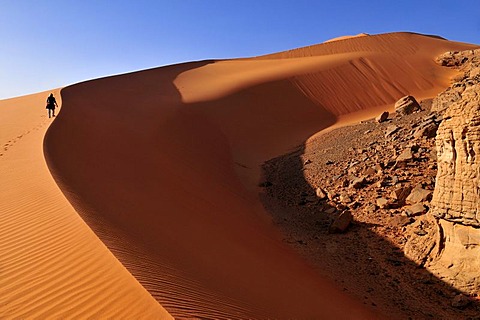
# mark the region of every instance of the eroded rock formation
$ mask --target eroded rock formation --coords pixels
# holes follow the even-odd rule
[[[454,83],[434,100],[432,107],[435,111],[443,113],[443,121],[438,129],[436,140],[438,167],[435,189],[431,203],[431,214],[438,219],[439,233],[435,250],[431,250],[429,268],[459,289],[469,292],[477,291],[480,287],[480,68],[480,50],[471,50],[462,52],[450,52],[440,56],[437,60],[441,65],[454,67],[463,72],[455,78]]]

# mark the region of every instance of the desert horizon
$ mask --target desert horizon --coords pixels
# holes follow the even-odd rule
[[[458,63],[438,63],[444,53],[472,52],[474,58],[479,45],[452,41],[436,36],[407,32],[340,36],[319,44],[253,57],[187,62],[94,79],[59,88],[0,101],[0,173],[0,318],[70,318],[339,319],[409,318],[472,316],[478,309],[475,293],[441,276],[445,272],[414,259],[407,253],[400,255],[405,269],[382,269],[386,277],[368,273],[368,261],[385,258],[375,253],[404,250],[403,244],[391,240],[407,233],[401,228],[417,222],[441,206],[440,195],[422,199],[424,211],[412,215],[396,203],[383,206],[351,185],[352,166],[370,161],[369,147],[405,126],[412,116],[442,120],[443,111],[431,109],[432,100],[459,81],[463,63],[477,59],[469,57]],[[450,292],[428,302],[420,294],[432,295],[428,288],[394,306],[394,292],[409,292],[414,284],[400,275],[415,269],[430,279],[432,293],[438,288]],[[391,165],[381,154],[397,141],[389,140],[374,153],[381,169],[362,180],[368,190],[386,172],[413,170],[420,165]],[[391,217],[401,216],[411,218],[405,225],[380,228],[385,220],[356,215],[367,207]],[[353,149],[348,143],[367,141],[368,133],[379,133],[339,174],[335,166]],[[410,95],[420,103],[413,116],[401,114],[397,101]],[[341,201],[342,192],[329,193],[325,184],[346,178],[350,201]],[[422,173],[401,176],[401,187],[415,183],[432,193],[435,185],[418,180]],[[54,119],[48,116],[44,100],[53,92],[59,108]],[[332,233],[332,227],[346,211],[354,215],[342,231]],[[468,297],[469,306],[461,309],[443,304],[458,296]],[[357,233],[368,238],[368,254],[354,239]],[[385,197],[387,187],[378,182],[381,189],[371,191],[373,199]],[[435,135],[417,138],[433,149]],[[381,291],[390,281],[402,288]],[[330,164],[320,155],[338,155]],[[398,140],[405,145],[410,141],[399,135]],[[385,121],[398,128],[382,127]],[[427,174],[436,175],[436,165]],[[387,111],[385,118],[374,119]]]

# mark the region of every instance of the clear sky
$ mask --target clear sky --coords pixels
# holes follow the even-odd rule
[[[439,35],[451,40],[480,44],[480,0],[373,0],[367,1],[351,0],[130,0],[0,0],[0,99],[42,91],[104,76],[188,61],[221,58],[250,57],[320,43],[334,37],[363,33],[374,34],[397,31],[407,31]]]

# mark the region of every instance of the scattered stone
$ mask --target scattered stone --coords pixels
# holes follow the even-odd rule
[[[417,185],[411,192],[405,200],[406,203],[411,205],[419,203],[425,201],[430,200],[432,196],[432,192],[431,190],[427,190],[422,188],[421,185]]]
[[[347,194],[346,193],[342,193],[339,197],[340,202],[346,204],[351,203],[352,201],[351,197]]]
[[[372,203],[370,203],[366,205],[365,204],[364,211],[368,213],[373,213],[377,208],[378,207],[374,204]]]
[[[435,123],[431,123],[423,127],[419,128],[415,131],[413,135],[415,138],[419,138],[424,137],[428,139],[433,138],[436,136],[437,128],[438,130],[438,125]]]
[[[390,226],[395,227],[402,227],[412,223],[412,219],[409,217],[401,215],[396,215],[390,219],[389,224]]]
[[[460,309],[466,308],[471,302],[471,300],[466,296],[462,294],[457,294],[452,300],[452,304],[451,302],[452,307]]]
[[[383,209],[384,208],[388,208],[388,206],[389,204],[387,199],[383,198],[377,198],[376,200],[376,204],[378,207]]]
[[[426,212],[426,207],[421,203],[417,203],[417,204],[405,206],[404,209],[407,215],[407,216],[411,217],[412,216],[416,216],[422,214]]]
[[[391,181],[391,185],[394,186],[399,183],[399,179],[398,176],[394,175],[396,176],[392,176]]]
[[[397,132],[400,128],[398,126],[394,125],[389,125],[386,129],[385,136],[386,138]]]
[[[375,118],[375,120],[379,123],[386,121],[388,119],[389,113],[388,111],[384,111],[384,112],[380,114],[380,115]]]
[[[358,189],[362,188],[365,184],[366,183],[366,179],[365,176],[361,176],[363,177],[359,177],[353,180],[350,185],[351,188]]]
[[[324,212],[328,214],[332,214],[336,212],[337,209],[334,207],[332,207],[328,209],[324,211]]]
[[[398,187],[393,190],[391,194],[391,197],[395,200],[396,200],[399,205],[402,206],[405,204],[405,201],[412,189],[412,187],[410,186],[406,186],[402,187]]]
[[[304,161],[304,165],[307,165],[313,162],[309,159],[308,159]]]
[[[395,111],[400,114],[406,115],[411,114],[416,111],[421,110],[420,106],[414,97],[410,95],[403,97],[396,102],[395,105]]]
[[[327,197],[331,202],[337,195],[337,194],[333,192],[329,192],[331,191],[327,192]]]
[[[405,148],[402,153],[396,158],[396,163],[405,163],[413,159],[413,155],[411,149],[412,148]]]
[[[338,218],[333,221],[329,228],[329,233],[343,233],[346,231],[353,220],[353,217],[350,211],[346,211],[342,212],[338,217]]]
[[[368,168],[364,171],[364,176],[371,176],[376,174],[378,172],[375,169],[375,168],[370,167]]]
[[[333,161],[329,160],[327,160],[326,163],[326,165],[332,165],[335,163]]]
[[[323,200],[327,198],[327,193],[323,190],[320,188],[316,188],[316,196],[321,200]]]

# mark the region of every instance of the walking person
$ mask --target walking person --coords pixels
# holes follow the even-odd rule
[[[48,111],[49,118],[53,117],[51,116],[55,117],[55,108],[59,106],[58,105],[54,96],[53,97],[53,93],[51,93],[47,99],[46,102],[47,103],[46,108]]]

